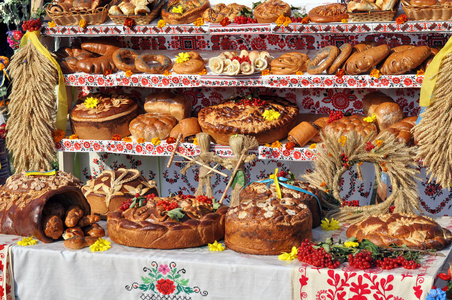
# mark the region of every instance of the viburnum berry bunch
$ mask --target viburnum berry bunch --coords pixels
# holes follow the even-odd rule
[[[257,20],[251,17],[247,17],[247,16],[242,15],[240,16],[236,16],[234,19],[234,23],[240,24],[244,24],[257,23]]]
[[[161,206],[163,207],[165,211],[170,211],[174,209],[179,208],[179,204],[176,201],[160,200],[157,202],[157,206]]]
[[[241,64],[245,62],[247,62],[251,64],[251,62],[249,56],[241,56],[243,57],[237,56],[233,56],[231,60],[235,60],[239,61],[240,65]]]
[[[357,207],[361,206],[359,204],[359,200],[352,200],[348,201],[346,200],[342,202],[341,206],[350,206]]]
[[[248,98],[243,98],[236,104],[247,106],[263,106],[267,104],[267,102],[266,101],[261,99],[257,97],[255,97],[250,99]]]
[[[42,21],[39,19],[29,19],[31,20],[24,21],[22,25],[22,29],[25,31],[39,31],[42,26]]]
[[[198,201],[201,202],[209,204],[212,204],[212,199],[214,198],[210,198],[204,195],[198,195],[197,198]]]
[[[342,111],[337,111],[334,110],[330,111],[328,122],[329,123],[334,122],[332,121],[338,120],[344,117],[344,113],[343,115]]]
[[[323,247],[317,247],[310,241],[307,239],[302,242],[300,247],[298,249],[298,260],[307,263],[316,267],[327,268],[333,269],[338,267],[342,263],[336,259],[334,259],[330,253],[327,253]]]

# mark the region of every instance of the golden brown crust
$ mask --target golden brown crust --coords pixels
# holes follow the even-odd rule
[[[135,60],[135,67],[137,71],[145,73],[154,74],[162,74],[166,71],[171,70],[172,66],[172,61],[167,56],[161,55],[157,55],[149,53],[143,54],[138,56]],[[160,65],[152,66],[148,65],[149,62],[156,62]]]
[[[207,107],[202,108],[198,114],[198,121],[202,130],[212,136],[216,143],[224,145],[228,145],[230,136],[236,134],[242,134],[255,136],[260,144],[271,143],[277,140],[281,140],[286,137],[288,132],[294,127],[299,110],[297,106],[280,97],[272,96],[265,96],[261,95],[260,99],[266,101],[265,105],[259,106],[238,104],[233,101],[228,101]],[[263,113],[270,108],[281,114],[276,120],[267,120],[263,117]]]
[[[299,71],[303,72],[307,71],[307,62],[309,61],[309,57],[306,54],[297,52],[291,52],[282,54],[279,58],[272,59],[271,64],[271,73],[277,75],[286,75],[295,74]]]
[[[344,19],[348,19],[347,9],[345,5],[337,3],[331,3],[333,4],[322,5],[314,8],[309,11],[308,16],[311,22],[322,23],[339,22]]]
[[[253,12],[254,16],[258,23],[271,23],[276,21],[281,14],[286,17],[290,17],[292,13],[291,10],[290,5],[283,1],[279,0],[268,0],[259,5],[255,8]]]
[[[75,227],[80,219],[83,215],[83,213],[82,209],[78,206],[75,205],[70,207],[69,208],[66,213],[65,221],[64,222],[67,227]]]
[[[386,102],[381,104],[376,107],[374,112],[376,116],[377,125],[380,132],[381,131],[396,123],[401,121],[403,118],[403,114],[402,110],[398,104],[394,102]]]
[[[198,18],[202,17],[204,11],[210,7],[210,2],[207,0],[178,0],[174,1],[169,1],[167,8],[162,9],[161,14],[163,19],[169,24],[188,24],[194,22]],[[180,6],[183,10],[183,13],[172,13],[172,9]]]
[[[193,197],[183,199],[178,196],[171,198],[156,198],[149,200],[145,207],[134,208],[130,208],[123,212],[119,210],[108,215],[107,224],[107,228],[110,238],[115,242],[119,244],[135,247],[163,249],[174,249],[194,247],[205,245],[208,243],[212,243],[216,240],[221,240],[224,236],[224,217],[229,207],[223,205],[214,212],[212,205],[204,202],[199,201]],[[183,218],[179,221],[171,219],[167,214],[163,207],[157,204],[160,200],[172,202],[177,202],[184,214]]]
[[[355,237],[360,241],[367,239],[381,247],[387,247],[393,244],[400,246],[405,245],[410,248],[423,249],[441,249],[450,244],[452,235],[450,231],[442,227],[432,219],[425,217],[416,215],[400,214],[386,214],[378,216],[370,216],[365,220],[351,225],[347,230],[347,237]]]
[[[191,51],[189,52],[188,52],[190,59],[184,62],[178,63],[176,62],[173,67],[173,71],[178,74],[199,74],[205,67],[205,63],[203,59],[197,52]]]
[[[167,90],[163,90],[165,91],[150,94],[145,98],[145,102],[144,107],[145,111],[149,113],[155,113],[168,114],[174,117],[179,121],[190,116],[192,111],[192,101],[183,95],[183,93],[175,94]]]
[[[114,63],[112,58],[113,54],[119,47],[105,43],[94,43],[91,42],[87,43],[83,43],[80,47],[84,50],[100,55],[100,57],[92,57],[81,59],[78,61],[76,65],[79,70],[86,73],[103,74],[106,70],[110,70],[113,72],[117,71],[116,65]]]
[[[295,143],[301,147],[302,147],[307,144],[310,140],[316,136],[319,132],[313,125],[308,122],[301,122],[288,133],[288,141],[290,141]]]
[[[373,47],[362,52],[358,52],[351,55],[347,61],[345,65],[345,70],[346,74],[353,75],[358,75],[364,73],[368,71],[374,67],[380,62],[387,57],[390,52],[389,46],[385,45],[381,45],[379,46]]]
[[[239,14],[242,9],[245,8],[250,11],[252,10],[248,7],[235,3],[230,4],[226,6],[224,3],[219,3],[212,7],[205,10],[203,16],[204,21],[212,23],[220,23],[223,19],[228,18],[233,23],[235,18]]]
[[[153,138],[158,138],[162,140],[168,138],[169,134],[172,129],[177,123],[177,119],[170,115],[166,114],[162,114],[146,113],[139,116],[132,120],[129,125],[129,129],[132,135],[136,139],[141,138],[148,142],[151,142]]]
[[[349,57],[350,56],[352,52],[352,48],[351,44],[347,43],[345,43],[339,47],[340,53],[330,66],[327,73],[331,75],[331,74],[335,74],[338,70]]]
[[[383,75],[397,75],[404,74],[416,68],[420,65],[430,56],[431,52],[430,47],[426,46],[419,46],[417,47],[409,48],[403,51],[395,52],[390,55],[385,61],[380,71]]]
[[[379,91],[375,91],[367,94],[363,97],[362,102],[363,100],[363,111],[365,115],[370,116],[374,113],[376,107],[381,104],[387,102],[394,102],[394,100],[389,96],[384,93]]]
[[[316,75],[320,74],[332,65],[332,64],[338,56],[340,52],[338,48],[335,46],[330,46],[332,45],[325,47],[318,51],[315,56],[310,62],[307,69],[308,73],[312,75]]]
[[[348,117],[344,117],[338,120],[336,120],[328,124],[324,129],[326,134],[338,136],[340,132],[342,136],[346,136],[353,131],[357,133],[363,137],[367,136],[368,134],[377,135],[377,128],[375,124],[371,122],[364,121],[362,116],[353,115]]]
[[[60,238],[63,232],[64,228],[63,221],[58,216],[52,215],[54,216],[48,216],[44,218],[43,225],[44,231],[46,236],[53,239],[57,239]]]
[[[136,69],[135,64],[135,60],[139,55],[137,52],[132,49],[122,48],[117,50],[112,54],[112,58],[115,65],[118,69],[125,72],[130,71],[135,71]]]

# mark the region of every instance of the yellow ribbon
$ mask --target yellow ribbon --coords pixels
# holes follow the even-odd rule
[[[452,52],[452,38],[450,38],[446,44],[435,56],[425,71],[424,79],[421,87],[420,96],[420,106],[423,107],[429,106],[433,93],[434,88],[436,84],[440,66],[443,59],[447,54]]]
[[[56,172],[55,170],[52,170],[44,172],[38,171],[28,171],[24,174],[27,176],[52,176],[56,174]]]
[[[282,197],[281,189],[280,188],[277,173],[278,175],[278,168],[275,169],[275,174],[270,175],[269,178],[274,180],[275,187],[277,194],[278,198],[281,199]]]
[[[58,106],[56,120],[55,124],[57,128],[66,131],[67,115],[68,111],[66,90],[63,73],[58,63],[52,56],[50,52],[43,46],[39,40],[40,35],[39,31],[35,31],[31,32],[28,32],[21,38],[20,49],[26,45],[30,42],[36,47],[39,52],[43,54],[46,58],[50,60],[57,70],[59,79],[58,86]]]

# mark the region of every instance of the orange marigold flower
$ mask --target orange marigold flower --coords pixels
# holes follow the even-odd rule
[[[122,139],[122,138],[119,134],[115,134],[112,138],[113,141],[121,141]]]
[[[377,147],[381,147],[383,143],[383,141],[381,140],[375,140],[375,143]]]
[[[336,77],[341,78],[345,75],[345,70],[341,68],[340,70],[339,68],[335,75]]]
[[[289,25],[291,22],[292,24],[292,21],[290,17],[286,17],[283,23],[283,24],[285,27]]]
[[[293,150],[295,146],[295,143],[293,142],[287,142],[285,146],[286,150]]]
[[[56,27],[56,23],[52,21],[48,23],[48,26],[51,28]]]
[[[55,143],[57,143],[61,141],[61,140],[65,138],[65,132],[63,130],[59,129],[58,129],[54,131],[53,130],[52,135],[53,139]]]
[[[341,23],[348,23],[348,19],[343,19],[342,18]]]
[[[193,144],[195,145],[199,145],[196,137],[193,139]]]
[[[263,146],[267,147],[271,147],[271,145],[267,143]]]
[[[314,149],[318,146],[317,145],[316,143],[312,143],[309,147],[309,149]]]
[[[130,137],[125,137],[121,139],[125,142],[132,142],[132,138]]]
[[[175,143],[176,141],[177,140],[173,137],[169,137],[166,139],[166,143],[171,144]]]
[[[383,167],[387,166],[386,165],[386,162],[382,162],[379,164]]]
[[[388,172],[388,169],[385,167],[383,167],[382,170],[384,172]]]
[[[324,182],[323,181],[320,185],[320,187],[326,187],[326,183]]]
[[[200,26],[204,25],[204,21],[203,18],[200,17],[196,19],[193,23],[194,25],[199,27]]]
[[[399,24],[403,24],[407,22],[408,20],[407,16],[404,14],[400,15],[400,16],[396,18],[396,23]]]
[[[131,77],[133,74],[134,73],[130,70],[129,70],[125,72],[125,76],[127,77]]]
[[[370,72],[370,76],[378,79],[378,77],[379,79],[381,75],[379,70],[378,69],[374,69]]]
[[[201,75],[206,75],[207,74],[207,70],[205,68],[198,74]]]
[[[282,147],[282,146],[281,142],[277,141],[276,141],[272,143],[271,147],[274,148],[278,148],[278,149]]]
[[[75,134],[73,134],[69,136],[69,139],[79,139],[79,137]]]
[[[105,71],[104,69],[103,76],[107,76],[112,74],[114,72],[110,69],[106,69]]]
[[[138,138],[137,141],[137,143],[141,143],[139,144],[144,143],[147,141],[143,138]]]
[[[333,155],[330,153],[328,153],[328,157],[331,157]]]
[[[124,22],[124,26],[131,28],[133,28],[134,27],[136,23],[134,22],[136,21],[130,18],[126,18]]]
[[[422,69],[421,69],[417,71],[416,76],[420,76],[425,75],[425,71]]]
[[[164,28],[162,27],[166,26],[166,21],[162,19],[158,21],[157,27],[160,28]]]
[[[297,75],[301,76],[302,74],[303,76],[303,72],[301,71],[297,71],[296,74]]]
[[[222,26],[226,26],[230,24],[231,22],[228,17],[225,17],[220,23]]]
[[[81,28],[85,28],[87,26],[87,22],[83,19],[82,19],[79,21],[79,25]]]
[[[164,76],[168,76],[172,74],[169,70],[165,70],[163,74]]]
[[[301,21],[302,24],[308,24],[310,22],[310,18],[308,17],[304,17]]]
[[[277,18],[278,19],[274,22],[279,26],[283,25],[284,21],[285,23],[286,17],[282,14]]]
[[[341,136],[338,141],[341,145],[342,146],[344,146],[347,140],[347,137],[345,136]]]
[[[266,69],[267,70],[263,70],[261,74],[263,75],[261,76],[265,76],[270,74],[270,70]]]

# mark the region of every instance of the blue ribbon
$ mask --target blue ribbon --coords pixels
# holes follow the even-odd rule
[[[290,180],[284,177],[278,177],[279,184],[284,187],[287,188],[300,192],[307,194],[314,197],[316,199],[319,206],[320,216],[321,220],[323,218],[322,207],[319,198],[314,194],[304,189],[291,185],[284,183],[285,182]],[[275,181],[272,179],[263,179],[256,182],[264,183],[268,183],[267,188],[271,187],[269,186]],[[253,183],[251,182],[246,185]]]

